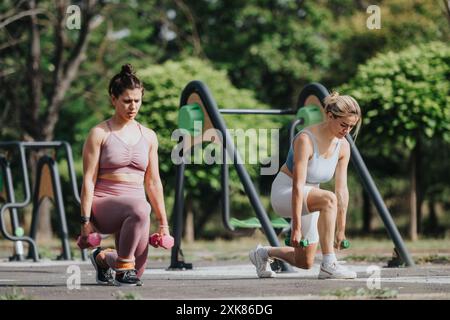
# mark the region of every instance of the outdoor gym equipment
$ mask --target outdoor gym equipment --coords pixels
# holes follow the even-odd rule
[[[173,247],[174,243],[174,238],[171,236],[166,235],[162,236],[158,233],[153,233],[149,238],[149,244],[156,248],[161,247],[165,249],[170,249]]]
[[[80,199],[76,180],[71,147],[67,142],[61,141],[28,142],[14,141],[9,141],[7,142],[0,142],[0,151],[5,151],[8,155],[17,150],[19,157],[21,174],[23,181],[25,199],[21,202],[16,202],[13,185],[10,164],[6,157],[0,156],[0,165],[6,189],[6,202],[0,208],[0,230],[6,239],[14,242],[16,256],[21,253],[17,248],[18,244],[21,244],[23,240],[29,244],[28,258],[32,258],[35,262],[39,260],[36,238],[39,215],[39,207],[43,199],[46,197],[53,200],[58,220],[59,236],[61,240],[62,253],[57,259],[72,260],[70,249],[68,230],[66,216],[58,167],[56,160],[56,153],[59,149],[63,149],[64,153],[64,157],[67,162],[70,181],[73,195],[78,206],[80,205]],[[36,181],[33,191],[33,197],[30,189],[26,157],[26,150],[49,149],[54,150],[54,156],[50,157],[47,155],[42,156],[38,161],[36,173]],[[28,206],[31,201],[33,205],[31,225],[29,236],[24,235],[23,229],[19,226],[17,216],[17,210]],[[5,215],[8,210],[11,216],[12,234],[7,230]],[[87,252],[82,249],[82,259],[87,260]],[[17,260],[23,260],[23,257],[17,257]]]
[[[85,249],[95,247],[101,246],[100,245],[102,238],[100,234],[98,233],[90,233],[85,241],[83,241],[83,237],[80,235],[77,239],[77,246],[81,249]]]
[[[228,165],[222,165],[221,177],[222,187],[222,216],[225,227],[232,231],[239,227],[261,227],[272,246],[279,246],[279,242],[275,233],[273,223],[268,217],[260,201],[255,188],[241,160],[238,152],[236,152],[230,136],[227,131],[221,114],[284,115],[296,115],[290,125],[290,144],[293,139],[298,128],[305,127],[323,121],[323,107],[322,102],[329,94],[328,90],[322,85],[318,83],[309,84],[301,90],[299,97],[296,110],[286,109],[257,110],[247,109],[219,109],[207,86],[199,81],[192,81],[183,90],[180,101],[179,126],[193,136],[187,143],[189,148],[204,141],[212,142],[211,137],[206,138],[202,135],[207,129],[214,128],[222,134],[223,140],[214,138],[215,143],[219,142],[223,148],[223,160],[228,155],[236,169],[245,191],[256,213],[256,218],[245,220],[229,219]],[[363,185],[373,201],[388,232],[406,266],[413,266],[414,262],[408,252],[391,216],[387,209],[363,160],[350,135],[345,136],[350,144],[352,162],[361,179]],[[189,269],[193,266],[184,262],[184,258],[180,247],[183,224],[184,196],[183,197],[185,164],[183,160],[176,168],[175,202],[173,207],[175,244],[172,250],[171,264],[169,269]],[[287,264],[283,263],[282,270],[287,271],[293,270]],[[284,226],[289,228],[289,223],[284,221]]]
[[[0,156],[0,183],[2,187],[0,191],[0,197],[2,201],[7,203],[10,202],[14,203],[16,201],[14,191],[12,180],[12,176],[10,163],[6,157]],[[16,208],[11,208],[10,212],[11,230],[13,230],[13,234],[18,237],[22,237],[24,234],[23,228],[19,227],[19,222]],[[21,261],[25,260],[23,245],[23,241],[14,241],[14,251],[13,255],[9,257],[9,261]]]
[[[222,137],[214,136],[214,143],[221,144],[223,160],[221,167],[221,176],[222,216],[225,227],[231,231],[235,231],[238,226],[251,227],[249,228],[262,227],[271,245],[279,247],[279,242],[271,220],[268,217],[248,173],[245,168],[239,154],[234,147],[231,137],[219,112],[217,105],[208,88],[202,82],[193,81],[184,89],[181,97],[179,123],[180,128],[184,129],[191,134],[192,138],[187,142],[186,150],[204,141],[213,142],[203,137],[203,132],[210,128],[220,132]],[[229,218],[229,196],[227,155],[231,159],[251,204],[257,214],[257,219],[243,221]],[[174,213],[174,246],[172,250],[172,255],[170,269],[192,269],[192,264],[185,263],[180,246],[182,230],[182,218],[184,206],[184,200],[183,196],[185,164],[182,160],[176,167],[176,179]],[[273,110],[239,110],[227,109],[220,112],[239,114],[280,114]],[[273,223],[277,223],[283,227],[289,227],[288,223],[277,218]],[[283,271],[294,271],[289,265],[283,262]],[[185,150],[181,150],[181,159]],[[181,137],[180,142],[186,143]]]

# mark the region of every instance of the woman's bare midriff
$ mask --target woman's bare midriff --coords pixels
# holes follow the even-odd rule
[[[98,176],[98,178],[115,181],[118,182],[132,182],[138,184],[142,184],[143,182],[143,177],[135,174],[119,173],[121,174],[115,173],[106,173]]]
[[[280,169],[280,171],[286,174],[290,177],[293,178],[293,175],[292,174],[287,167],[285,163]]]

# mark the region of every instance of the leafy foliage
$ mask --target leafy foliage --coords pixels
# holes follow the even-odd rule
[[[389,52],[385,54],[381,54],[360,67],[356,76],[348,85],[342,86],[342,91],[353,95],[362,106],[364,115],[364,140],[371,145],[381,144],[388,152],[394,147],[413,149],[419,136],[429,139],[436,138],[442,138],[446,141],[450,141],[450,84],[448,80],[450,76],[450,47],[445,43],[433,42],[428,44],[413,46],[399,53]]]

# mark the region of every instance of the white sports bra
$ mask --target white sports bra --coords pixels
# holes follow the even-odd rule
[[[313,154],[312,158],[308,161],[306,183],[309,184],[317,184],[324,183],[329,181],[333,178],[336,168],[339,157],[339,153],[341,144],[341,140],[338,141],[332,155],[328,158],[324,158],[320,156],[318,147],[317,142],[314,135],[307,129],[303,129],[296,135],[290,148],[287,156],[286,165],[290,172],[293,172],[293,168],[294,164],[293,160],[294,158],[294,152],[293,143],[300,133],[305,133],[309,136],[313,143]]]

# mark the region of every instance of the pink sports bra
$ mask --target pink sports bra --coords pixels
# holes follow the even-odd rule
[[[141,136],[138,142],[134,145],[130,145],[126,143],[115,134],[112,130],[109,121],[106,120],[110,133],[101,148],[101,151],[99,167],[99,175],[106,173],[132,173],[144,176],[149,161],[148,157],[149,151],[149,143],[144,136],[140,124],[138,126],[141,133]]]

